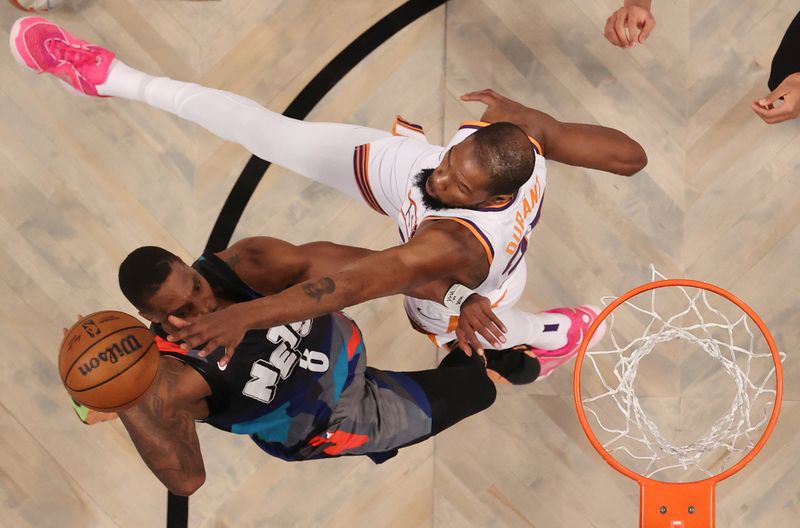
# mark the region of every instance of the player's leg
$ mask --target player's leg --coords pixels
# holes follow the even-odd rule
[[[499,351],[486,351],[489,369],[498,374],[501,380],[516,384],[529,382],[549,376],[554,369],[572,359],[577,353],[583,337],[589,327],[599,315],[600,309],[594,306],[586,306],[555,308],[536,313],[529,313],[513,308],[508,309],[498,314],[508,331],[505,335],[507,348]],[[605,323],[595,333],[590,345],[600,340],[604,334]],[[534,378],[530,379],[535,369],[525,358],[536,358],[539,368]]]
[[[112,52],[77,39],[52,22],[36,17],[25,17],[17,21],[11,31],[11,49],[17,61],[35,71],[52,73],[74,90],[87,95],[120,97],[143,102],[194,122],[220,137],[240,144],[257,156],[314,180],[333,187],[358,200],[362,198],[354,177],[354,147],[392,135],[387,132],[354,125],[327,123],[314,123],[291,119],[271,111],[253,101],[235,94],[162,77],[154,77],[130,67],[118,60]]]
[[[331,419],[332,426],[321,435],[309,441],[323,456],[366,455],[379,463],[395,455],[400,448],[421,442],[462,420],[489,407],[496,398],[496,387],[488,377],[482,360],[477,357],[469,357],[460,350],[455,350],[449,354],[438,368],[424,371],[404,372],[385,371],[367,367],[364,376],[365,390],[359,392],[358,400],[348,404],[340,402]]]
[[[238,143],[257,156],[306,177],[334,188],[357,200],[362,200],[354,176],[354,147],[389,136],[389,133],[365,127],[345,124],[308,122],[289,118],[271,111],[255,102],[235,94],[166,78],[150,78],[143,83],[140,100],[200,125],[221,138]],[[107,82],[99,88],[109,95],[122,94],[134,81],[128,80],[130,69],[117,61],[112,67]],[[116,74],[124,68],[125,74],[117,77]]]
[[[547,376],[557,367],[571,359],[577,353],[582,337],[600,313],[599,307],[587,306],[556,308],[535,313],[526,312],[512,307],[502,306],[495,307],[495,314],[503,323],[508,331],[504,334],[506,348],[499,350],[491,350],[494,346],[477,333],[477,337],[485,349],[491,379],[517,384],[525,384]],[[419,306],[414,299],[406,299],[406,309],[416,328],[427,334],[437,346],[445,346],[455,342],[457,319],[443,307],[429,303]],[[595,334],[596,341],[604,334],[604,324]],[[421,308],[425,310],[416,309],[412,311],[410,307]]]
[[[429,402],[431,410],[431,433],[427,436],[433,436],[462,420],[491,406],[496,397],[496,387],[487,375],[484,361],[476,356],[468,356],[456,346],[449,352],[436,369],[403,373],[417,383],[423,390]]]
[[[568,331],[572,327],[573,318],[569,312],[551,310],[534,313],[525,312],[514,308],[525,288],[527,274],[523,263],[504,284],[502,288],[489,295],[488,299],[496,316],[502,321],[508,330],[505,345],[509,347],[524,344],[537,348],[548,350],[557,350],[567,345],[569,340]],[[406,296],[404,300],[404,307],[415,328],[427,334],[440,346],[457,339],[455,331],[458,321],[458,314],[438,303]],[[480,340],[485,348],[494,346],[479,336]]]

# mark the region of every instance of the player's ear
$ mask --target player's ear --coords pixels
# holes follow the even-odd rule
[[[495,195],[490,198],[484,205],[492,206],[504,204],[508,202],[513,198],[513,194],[501,194],[499,195]]]

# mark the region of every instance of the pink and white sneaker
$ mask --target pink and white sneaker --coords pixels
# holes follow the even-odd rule
[[[546,310],[546,312],[561,314],[567,316],[571,323],[567,333],[567,343],[563,347],[552,350],[548,350],[531,347],[527,352],[535,356],[539,361],[541,369],[538,379],[545,378],[558,367],[576,356],[583,338],[589,328],[601,311],[598,307],[587,305],[571,308],[557,308]],[[595,332],[589,344],[590,347],[600,341],[604,335],[606,326],[604,321]]]
[[[97,93],[96,87],[105,81],[115,54],[106,49],[78,39],[56,24],[40,17],[31,16],[18,19],[12,27],[10,34],[10,49],[17,62],[39,73],[49,73],[54,75],[65,85],[81,94],[98,97],[105,97]]]

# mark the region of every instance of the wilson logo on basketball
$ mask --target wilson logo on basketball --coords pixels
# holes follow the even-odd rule
[[[136,337],[131,334],[122,338],[119,342],[115,343],[101,351],[94,357],[79,367],[79,371],[82,376],[87,376],[91,371],[99,366],[103,362],[117,363],[121,357],[135,353],[143,347]]]

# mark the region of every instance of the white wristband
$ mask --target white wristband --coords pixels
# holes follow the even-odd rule
[[[467,287],[460,284],[455,284],[445,293],[443,304],[448,308],[455,311],[460,311],[460,307],[467,298],[475,292]]]

